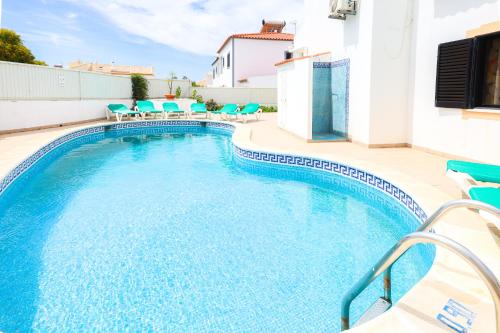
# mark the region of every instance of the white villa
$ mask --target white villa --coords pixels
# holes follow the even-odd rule
[[[260,32],[254,33],[235,34],[228,37],[222,44],[217,52],[217,56],[212,65],[212,72],[213,80],[210,85],[213,87],[240,87],[263,88],[276,88],[276,69],[274,64],[283,59],[284,55],[293,46],[294,34],[282,32],[286,24],[285,22],[271,22],[263,20]]]
[[[278,62],[278,89],[279,127],[310,141],[346,138],[370,147],[391,147],[410,146],[433,152],[500,164],[500,100],[500,66],[485,67],[486,58],[491,58],[493,64],[498,64],[500,37],[500,3],[492,0],[458,1],[435,0],[431,1],[391,0],[363,1],[337,1],[345,6],[355,2],[356,13],[342,15],[345,20],[330,18],[329,0],[305,0],[305,16],[297,29],[294,48],[294,59]],[[452,49],[459,53],[457,57],[448,57]],[[482,87],[487,87],[488,96],[481,96]]]

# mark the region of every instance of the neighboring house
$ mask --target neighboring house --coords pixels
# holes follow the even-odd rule
[[[278,65],[278,123],[280,127],[307,140],[332,140],[346,138],[370,147],[386,147],[409,146],[450,156],[456,156],[500,164],[500,0],[456,1],[431,0],[427,1],[400,0],[358,1],[356,15],[346,15],[345,20],[331,19],[330,0],[305,0],[304,16],[295,37],[293,59],[283,60]],[[459,40],[463,41],[441,45]]]
[[[70,69],[85,71],[89,71],[109,74],[118,75],[123,75],[140,74],[146,76],[154,76],[154,72],[153,67],[139,66],[116,65],[112,64],[86,63],[84,63],[78,60],[69,64]]]
[[[196,86],[201,87],[206,87],[211,86],[213,80],[212,73],[213,72],[208,72],[204,77],[204,78],[196,82]]]
[[[235,34],[228,37],[217,51],[217,56],[212,65],[212,75],[213,79],[210,86],[217,87],[276,87],[276,69],[274,64],[284,58],[284,53],[290,49],[293,45],[294,35],[289,33],[283,33],[286,22],[269,22],[263,21],[261,31],[257,33]]]

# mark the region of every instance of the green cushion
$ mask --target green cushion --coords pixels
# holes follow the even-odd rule
[[[500,188],[488,187],[473,187],[469,190],[469,194],[472,199],[480,201],[491,205],[499,209],[500,209]]]
[[[174,102],[166,102],[162,104],[163,108],[166,112],[176,112],[181,113],[185,111],[181,110],[180,111],[178,104]]]
[[[206,105],[203,103],[195,103],[191,104],[191,111],[195,113],[205,113],[207,112]]]
[[[123,104],[109,104],[108,107],[109,110],[114,113],[122,113],[130,111],[130,109],[126,106]]]
[[[112,113],[125,114],[135,115],[136,114],[140,114],[139,112],[133,111],[123,104],[110,104],[109,103],[108,108]]]
[[[241,114],[253,114],[259,111],[260,105],[255,103],[249,103],[241,110]]]
[[[449,160],[447,163],[447,170],[452,170],[458,172],[469,174],[472,178],[478,181],[500,183],[500,166],[498,165],[487,164],[470,162],[455,160]]]
[[[221,110],[219,111],[222,113],[236,112],[238,109],[238,105],[236,104],[225,104]]]
[[[153,102],[149,101],[137,101],[137,108],[138,108],[140,112],[153,113],[161,113],[164,111],[162,110],[155,110],[155,108]]]

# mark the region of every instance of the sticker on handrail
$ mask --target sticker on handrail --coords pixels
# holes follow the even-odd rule
[[[450,328],[455,332],[460,333],[467,333],[471,329],[473,321],[476,315],[476,314],[459,303],[453,299],[449,299],[448,301],[436,318],[441,322]]]

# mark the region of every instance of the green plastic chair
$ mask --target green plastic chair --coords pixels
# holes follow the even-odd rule
[[[237,104],[226,104],[219,110],[209,112],[212,114],[220,115],[221,119],[224,116],[231,114],[236,114],[239,108]]]
[[[108,112],[106,113],[108,121],[110,117],[108,113],[111,113],[115,115],[117,122],[122,121],[123,116],[125,116],[129,117],[133,115],[137,117],[137,116],[141,116],[141,113],[136,111],[130,110],[126,105],[122,104],[108,104],[107,108]]]
[[[137,103],[135,109],[143,115],[149,114],[154,115],[155,119],[157,114],[162,114],[162,115],[164,119],[165,114],[165,110],[156,110],[152,101],[137,101]]]
[[[262,113],[262,110],[260,109],[260,105],[256,103],[249,103],[239,112],[243,117],[244,122],[246,122],[248,116],[253,114],[255,115],[257,120],[259,120]]]
[[[480,201],[491,205],[499,209],[500,209],[500,188],[490,187],[472,187],[469,192],[471,199]]]
[[[191,114],[205,114],[206,118],[208,118],[208,113],[206,107],[207,106],[203,103],[192,103],[190,107]]]
[[[170,113],[177,115],[180,119],[180,115],[183,114],[185,115],[185,111],[181,110],[176,102],[164,102],[162,105],[163,109],[166,113],[167,115]]]
[[[447,170],[458,172],[470,175],[473,179],[477,181],[499,183],[500,185],[500,166],[498,165],[487,164],[471,162],[456,160],[449,160],[447,163]]]

